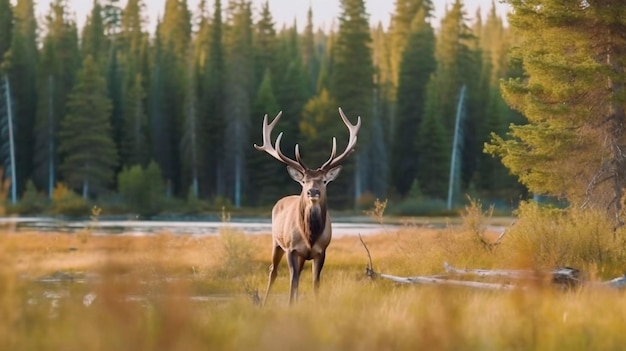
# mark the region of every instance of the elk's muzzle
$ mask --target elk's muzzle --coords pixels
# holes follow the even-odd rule
[[[320,190],[315,188],[312,188],[307,191],[307,195],[312,201],[316,201],[320,199],[321,194]]]

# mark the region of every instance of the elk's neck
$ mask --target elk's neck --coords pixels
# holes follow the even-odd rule
[[[300,202],[300,225],[301,233],[308,244],[311,248],[320,236],[321,236],[325,229],[327,212],[325,201],[321,200],[315,204],[312,204],[307,200],[303,198]]]

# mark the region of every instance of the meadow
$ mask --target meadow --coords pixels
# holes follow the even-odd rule
[[[3,227],[0,238],[0,350],[467,350],[619,350],[626,343],[626,302],[623,291],[606,287],[588,286],[565,290],[556,288],[545,279],[522,282],[526,289],[498,291],[449,286],[403,285],[379,278],[373,280],[364,273],[369,258],[358,236],[335,237],[328,250],[319,296],[313,295],[309,262],[304,268],[298,304],[288,307],[288,274],[284,260],[267,306],[257,304],[265,289],[271,242],[270,234],[251,236],[226,228],[217,236],[174,235],[167,233],[144,236],[94,235],[88,231],[73,234],[17,231]],[[621,233],[613,231],[608,221],[596,212],[560,213],[529,205],[521,209],[519,218],[497,245],[491,245],[497,234],[486,229],[491,219],[476,207],[467,207],[460,224],[437,229],[407,219],[401,230],[387,231],[380,213],[381,233],[362,237],[371,254],[375,271],[402,276],[442,274],[444,261],[461,268],[511,269],[516,268],[543,270],[566,264],[583,270],[587,281],[602,281],[622,275],[626,264]]]

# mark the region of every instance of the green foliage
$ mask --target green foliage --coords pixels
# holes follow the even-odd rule
[[[420,127],[425,112],[427,84],[431,75],[436,70],[436,63],[434,55],[435,45],[435,35],[434,30],[427,20],[425,9],[420,9],[413,20],[408,40],[408,45],[402,57],[397,94],[397,115],[393,140],[391,141],[392,169],[392,181],[400,195],[406,195],[417,175],[418,162],[419,156],[422,152],[414,142],[416,132]],[[429,151],[424,149],[424,153]]]
[[[534,2],[510,1],[513,11],[509,21],[518,36],[519,44],[513,52],[514,58],[523,64],[523,73],[502,83],[504,98],[509,105],[523,114],[528,122],[527,126],[512,125],[507,140],[493,138],[488,152],[501,157],[514,175],[518,176],[535,193],[563,197],[576,206],[584,203],[596,208],[606,208],[615,217],[621,210],[620,199],[625,188],[624,161],[620,147],[625,141],[624,88],[625,75],[623,59],[615,59],[613,53],[622,52],[626,49],[623,31],[613,29],[623,28],[626,23],[618,13],[625,11],[623,2],[590,3],[584,6],[570,2],[547,0],[537,7]]]
[[[129,209],[143,216],[149,216],[159,213],[162,208],[165,194],[165,187],[160,168],[153,160],[148,166],[144,168],[139,165],[124,168],[118,175],[118,191],[124,198],[125,203],[128,205]]]
[[[12,5],[10,0],[0,0],[0,68],[2,68],[5,53],[8,52],[9,48],[10,48],[13,25],[13,12]]]
[[[327,159],[332,137],[337,137],[339,150],[345,139],[345,127],[338,121],[337,106],[341,106],[351,119],[360,114],[363,122],[355,155],[348,160],[330,199],[334,206],[353,207],[354,194],[366,194],[365,198],[386,197],[389,188],[406,197],[416,177],[424,189],[444,178],[438,170],[448,166],[443,147],[432,140],[446,140],[450,116],[445,110],[454,105],[460,82],[469,83],[468,120],[462,176],[465,190],[472,181],[480,195],[486,188],[491,196],[502,196],[512,184],[494,160],[477,157],[484,136],[491,131],[500,133],[510,118],[496,98],[499,79],[510,71],[503,58],[510,44],[509,33],[493,9],[486,22],[476,21],[471,33],[460,0],[447,9],[447,18],[440,24],[433,22],[433,0],[397,0],[389,28],[372,28],[364,0],[342,0],[337,25],[329,30],[315,28],[313,10],[309,12],[305,30],[299,33],[297,24],[277,24],[267,1],[256,7],[249,1],[214,1],[212,11],[207,0],[198,4],[197,15],[189,10],[187,1],[168,0],[156,28],[148,28],[146,0],[95,1],[84,26],[78,29],[70,1],[54,0],[38,24],[33,0],[0,1],[0,6],[0,60],[10,77],[16,103],[17,121],[16,156],[18,194],[24,191],[27,179],[32,179],[37,188],[50,192],[58,179],[85,196],[116,197],[108,192],[123,166],[146,165],[151,158],[159,164],[177,205],[184,201],[189,184],[196,184],[198,200],[221,198],[239,206],[269,204],[285,193],[284,184],[293,184],[279,165],[260,173],[255,157],[262,157],[249,146],[257,140],[258,126],[254,120],[274,109],[285,111],[280,127],[286,152],[293,152],[294,143],[300,143],[306,162],[314,167]],[[426,167],[420,167],[419,127],[425,119],[426,82],[437,63],[436,79],[437,117],[444,127],[444,137],[429,138],[425,144],[434,146],[432,155],[425,157]],[[91,172],[79,164],[101,146],[106,149],[97,156],[104,161]],[[76,78],[87,56],[91,56],[100,73]],[[101,122],[84,125],[79,120],[102,120],[104,115],[111,131],[93,132],[92,128]],[[85,81],[105,80],[104,92],[85,91]],[[266,70],[271,71],[271,89],[276,105],[267,101],[268,88],[262,78]],[[109,108],[85,97],[92,93],[109,100]],[[110,138],[119,152],[119,162],[111,155]],[[75,131],[83,131],[87,144],[78,143]],[[561,83],[557,90],[562,95],[571,90]],[[427,168],[427,175],[415,176],[420,168]],[[257,113],[259,100],[268,107]],[[433,27],[442,28],[435,36]],[[500,172],[489,172],[497,166]]]
[[[427,88],[427,98],[424,118],[418,131],[418,136],[416,140],[418,149],[421,155],[417,172],[417,178],[424,194],[429,197],[442,199],[446,198],[448,187],[450,155],[450,146],[451,142],[445,129],[444,122],[440,113],[439,96],[439,91],[436,87],[435,80],[432,75]]]
[[[81,189],[84,197],[105,190],[114,180],[114,168],[117,164],[117,150],[111,135],[111,124],[110,120],[111,106],[110,100],[107,96],[105,81],[92,57],[88,56],[85,60],[77,78],[77,82],[68,101],[68,113],[61,122],[59,134],[59,146],[58,150],[62,160],[60,170],[67,184],[74,189]]]
[[[398,202],[390,204],[389,208],[387,212],[388,214],[396,216],[432,216],[447,215],[451,214],[447,210],[447,206],[445,201],[441,199],[434,199],[423,197],[408,197]]]
[[[46,188],[51,192],[58,174],[49,174],[51,169],[58,169],[58,156],[56,149],[58,142],[57,137],[60,121],[66,114],[68,97],[74,86],[76,73],[81,64],[78,39],[78,32],[75,21],[67,16],[70,12],[67,2],[56,0],[51,5],[45,21],[45,36],[42,41],[42,46],[38,70],[38,92],[37,115],[34,129],[35,133],[34,150],[34,168],[33,179],[39,188]]]
[[[282,188],[285,182],[289,181],[287,173],[280,163],[276,162],[264,152],[260,152],[255,149],[251,148],[249,152],[248,161],[248,168],[254,170],[254,174],[249,181],[250,189],[253,189],[249,195],[249,200],[250,204],[255,206],[273,203],[279,198],[284,195]],[[280,109],[273,92],[271,74],[268,68],[264,75],[255,101],[253,107],[253,112],[252,125],[260,129],[263,116],[268,115],[268,121],[276,117]],[[296,120],[296,116],[291,116],[283,112],[280,125],[282,132],[284,124],[288,124],[290,120]],[[261,135],[259,131],[252,140],[258,140]],[[289,144],[282,143],[284,152],[287,152],[284,147]],[[275,132],[273,138],[277,136]]]
[[[26,184],[24,192],[21,198],[17,204],[10,211],[20,214],[27,214],[31,215],[43,213],[47,207],[49,203],[48,199],[45,195],[38,191],[33,181],[29,180]]]
[[[10,52],[8,56],[8,71],[11,87],[15,117],[14,132],[15,160],[15,172],[16,184],[18,193],[22,192],[26,183],[32,176],[32,157],[34,150],[33,135],[37,109],[37,73],[39,62],[39,54],[38,47],[39,39],[37,35],[38,27],[33,0],[22,0],[16,2],[13,12],[14,28],[7,33],[12,33]],[[1,65],[2,61],[2,46],[0,42],[0,71],[2,71]],[[0,9],[1,14],[5,9]]]

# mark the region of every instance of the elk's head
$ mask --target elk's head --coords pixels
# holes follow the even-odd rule
[[[352,125],[340,107],[339,112],[342,120],[349,130],[349,140],[344,152],[337,156],[336,153],[336,138],[333,138],[333,143],[330,157],[323,165],[316,169],[312,169],[305,166],[301,159],[298,144],[295,145],[295,160],[285,156],[280,149],[280,143],[283,133],[281,132],[276,139],[275,146],[272,145],[271,138],[271,133],[283,113],[281,112],[277,115],[271,123],[268,123],[268,116],[264,115],[263,128],[263,146],[253,145],[257,150],[266,152],[278,160],[286,164],[288,172],[291,178],[302,185],[302,196],[314,205],[325,201],[326,197],[326,185],[337,177],[340,172],[341,168],[340,164],[353,152],[357,139],[357,134],[360,128],[361,120],[359,116],[356,124]]]

